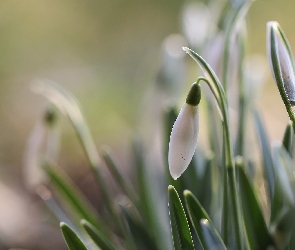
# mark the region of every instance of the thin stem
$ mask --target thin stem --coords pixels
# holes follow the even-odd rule
[[[235,211],[233,219],[234,223],[235,230],[237,233],[237,248],[242,250],[241,231],[241,223],[240,219],[239,210],[235,210],[237,208],[239,207],[239,202],[237,194],[237,189],[234,159],[233,156],[233,149],[231,141],[229,122],[228,108],[227,99],[223,88],[216,75],[207,62],[200,56],[189,48],[183,48],[201,67],[203,71],[208,78],[206,82],[211,85],[210,89],[216,89],[217,93],[216,95],[214,93],[215,98],[220,97],[216,99],[223,117],[223,123],[225,143],[225,154],[226,158],[225,165],[225,175],[227,175],[227,170],[232,168],[232,174],[229,175],[230,199],[232,200]],[[227,202],[226,200],[223,202]]]

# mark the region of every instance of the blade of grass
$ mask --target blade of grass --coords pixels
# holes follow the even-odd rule
[[[138,199],[137,195],[134,189],[134,188],[129,181],[127,181],[123,173],[118,169],[120,169],[117,162],[114,157],[110,150],[111,149],[109,149],[105,147],[102,151],[102,157],[111,173],[117,183],[123,191],[129,198],[133,203],[137,203]]]
[[[137,191],[139,198],[139,202],[138,209],[143,217],[143,221],[149,228],[153,237],[159,245],[158,246],[159,249],[169,249],[171,244],[169,240],[169,231],[167,226],[169,219],[164,215],[168,213],[167,209],[167,201],[163,198],[164,196],[163,190],[165,185],[162,180],[156,181],[161,175],[160,171],[152,166],[148,165],[146,161],[146,151],[141,140],[139,138],[135,138],[133,142],[133,148],[135,163],[136,171],[137,187]],[[165,211],[165,214],[162,212]]]
[[[216,232],[212,227],[212,226],[207,219],[201,219],[200,223],[203,236],[204,236],[204,241],[206,245],[206,249],[215,250],[225,250],[227,249],[222,240],[216,233]]]
[[[77,233],[78,229],[70,217],[65,212],[58,203],[52,195],[51,191],[46,187],[44,186],[39,186],[36,191],[36,192],[44,202],[49,209],[54,215],[59,222],[62,221],[69,225],[72,229],[73,228]]]
[[[285,247],[288,243],[290,239],[290,235],[294,227],[295,218],[294,214],[295,208],[295,198],[294,194],[295,188],[295,181],[293,171],[293,164],[288,152],[280,144],[275,144],[273,148],[274,156],[274,162],[276,166],[276,174],[274,196],[273,203],[271,207],[270,230],[274,236],[278,245],[281,248]]]
[[[135,215],[130,212],[128,208],[121,206],[121,209],[128,226],[137,249],[147,250],[151,249],[155,249],[155,250],[159,249],[156,244],[150,232],[150,228],[143,224]]]
[[[69,250],[88,250],[84,243],[82,241],[79,237],[66,223],[62,222],[60,223],[60,227],[62,231],[63,235]]]
[[[238,180],[243,211],[244,217],[244,222],[248,238],[249,244],[252,249],[266,249],[271,246],[274,246],[274,243],[268,231],[263,214],[254,190],[243,168],[243,160],[240,156],[236,161],[237,173]]]
[[[170,185],[168,188],[169,198],[169,209],[171,228],[173,237],[174,249],[177,250],[193,250],[194,248],[193,242],[188,223],[182,204],[177,192],[174,187]]]
[[[61,169],[53,165],[48,162],[44,162],[43,167],[46,172],[49,176],[54,186],[59,192],[63,197],[62,202],[66,202],[75,212],[79,214],[80,219],[85,219],[92,222],[95,226],[104,232],[106,232],[107,226],[103,220],[96,214],[94,209],[92,208],[90,204],[82,194],[75,186],[72,182],[66,175],[66,174],[61,171]]]
[[[228,14],[229,17],[228,24],[225,35],[225,39],[223,53],[224,51],[223,58],[223,71],[222,81],[226,92],[228,85],[229,72],[232,72],[228,69],[229,63],[229,59],[232,48],[234,45],[234,41],[236,37],[236,34],[243,22],[252,2],[253,1],[245,1],[237,8],[231,8],[231,12],[230,10]]]
[[[269,141],[263,124],[261,118],[259,114],[255,109],[254,111],[254,119],[258,135],[260,142],[263,160],[263,164],[264,168],[263,169],[264,175],[266,182],[266,186],[268,198],[268,199],[271,205],[273,201],[274,191],[275,173],[274,166],[271,153]]]
[[[78,102],[74,96],[64,88],[52,81],[44,79],[40,81],[37,81],[33,87],[36,92],[43,95],[45,97],[57,107],[70,121],[75,131],[84,151],[89,163],[91,169],[102,193],[103,199],[111,215],[118,218],[116,214],[115,209],[112,203],[112,196],[109,191],[108,186],[105,182],[100,172],[100,159],[97,150],[90,132],[82,113],[81,109]]]
[[[283,145],[289,154],[291,158],[293,157],[294,145],[294,132],[292,126],[292,122],[290,121],[287,126],[285,130],[285,131],[282,143],[283,143]]]
[[[209,250],[211,248],[207,248],[207,244],[204,238],[204,237],[200,223],[200,222],[203,218],[204,219],[208,220],[213,226],[213,224],[209,216],[206,211],[196,197],[189,190],[185,190],[184,192],[184,196],[186,207],[187,208],[190,220],[193,226],[200,241],[200,242],[204,249]],[[217,230],[213,227],[212,227],[215,232],[215,236],[216,235],[221,239]]]
[[[102,250],[115,250],[117,249],[108,238],[107,238],[89,222],[88,221],[83,219],[80,223],[90,237],[97,246]]]

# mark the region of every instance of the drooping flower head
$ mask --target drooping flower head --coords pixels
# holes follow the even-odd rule
[[[181,110],[173,126],[172,131],[170,137],[168,159],[170,174],[175,180],[181,176],[181,175],[186,169],[191,161],[194,154],[196,148],[199,131],[199,109],[198,105],[201,99],[201,89],[199,84],[194,83],[191,87],[187,96],[186,101]]]

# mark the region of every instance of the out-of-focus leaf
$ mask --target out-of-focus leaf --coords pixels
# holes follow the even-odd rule
[[[271,208],[271,223],[275,221],[282,213],[282,211],[295,206],[294,190],[294,183],[293,166],[292,161],[289,155],[284,148],[279,145],[274,145],[273,149],[274,155],[274,161],[276,165],[276,175],[275,190],[274,201]]]
[[[110,149],[106,148],[104,148],[102,152],[102,157],[115,180],[120,187],[127,196],[135,203],[138,199],[137,195],[134,190],[134,187],[131,186],[130,182],[126,180],[124,175],[120,170],[117,162],[111,152]]]
[[[87,233],[97,246],[100,247],[101,250],[116,250],[116,247],[112,244],[110,240],[108,239],[98,230],[89,222],[83,219],[81,222],[80,222],[83,227]]]
[[[84,118],[79,104],[75,97],[68,91],[61,86],[54,82],[47,79],[43,79],[35,82],[34,89],[37,93],[41,94],[47,98],[51,102],[69,119],[75,131],[87,158],[91,169],[99,187],[104,200],[109,212],[110,212],[113,217],[117,217],[114,207],[112,203],[112,197],[109,191],[108,186],[105,181],[100,172],[100,166],[101,162],[93,139],[87,124]]]
[[[187,219],[180,199],[177,192],[174,187],[170,185],[168,188],[169,196],[169,208],[170,220],[173,238],[174,248],[176,250],[187,250],[194,249],[194,247]]]
[[[175,181],[170,183],[175,187],[176,190],[183,190],[188,189],[198,197],[199,197],[204,194],[201,192],[203,182],[201,181],[203,178],[207,163],[205,159],[202,158],[204,158],[204,154],[200,148],[199,147],[196,151],[194,156],[187,169],[182,175],[180,178]]]
[[[68,91],[61,86],[54,82],[46,79],[42,79],[35,82],[33,86],[35,91],[40,94],[44,96],[56,106],[64,115],[68,117],[72,124],[80,140],[84,150],[92,167],[97,168],[99,165],[100,160],[91,134],[82,114],[81,109],[75,97]]]
[[[59,222],[62,221],[69,225],[70,227],[76,231],[78,231],[77,227],[74,224],[71,218],[65,212],[61,207],[59,203],[56,201],[51,192],[47,187],[43,186],[39,186],[36,192],[44,202]]]
[[[282,143],[285,148],[292,158],[293,155],[294,147],[294,134],[292,126],[292,122],[289,122],[285,130],[285,131]]]
[[[286,246],[290,238],[290,233],[294,230],[295,216],[295,197],[294,193],[295,189],[295,183],[293,169],[293,164],[289,154],[285,149],[285,148],[278,144],[275,144],[273,148],[274,156],[274,160],[276,173],[275,190],[273,202],[271,209],[270,228],[271,232],[275,237],[280,246]]]
[[[293,163],[291,158],[287,151],[279,144],[275,144],[273,148],[274,156],[274,160],[276,167],[276,184],[278,184],[285,195],[284,199],[290,204],[295,207],[295,187],[294,168]]]
[[[143,222],[141,221],[133,214],[126,208],[122,206],[121,207],[122,211],[127,223],[129,229],[137,249],[149,250],[150,249],[158,249],[158,248],[151,234],[150,228],[143,224]]]
[[[197,234],[201,244],[202,245],[204,249],[208,249],[209,250],[211,248],[207,248],[207,244],[204,238],[204,237],[200,223],[200,222],[203,218],[204,219],[208,220],[213,226],[213,224],[209,216],[203,207],[198,200],[190,191],[186,190],[185,189],[184,194],[184,195],[186,207],[188,211],[190,220]],[[215,231],[215,235],[216,235],[221,239],[217,231],[214,227],[211,228]]]
[[[258,135],[260,140],[264,167],[263,169],[266,182],[267,192],[268,198],[272,205],[272,203],[274,194],[275,178],[275,173],[274,166],[271,153],[269,141],[264,127],[261,119],[260,116],[257,111],[254,111],[254,118],[257,130]]]
[[[161,177],[161,171],[153,166],[150,166],[146,160],[146,150],[142,142],[139,138],[135,138],[133,146],[134,158],[135,163],[137,185],[136,188],[139,199],[137,208],[142,216],[144,223],[149,229],[158,244],[158,248],[163,249],[169,248],[171,245],[171,241],[169,241],[169,229],[166,227],[169,222],[168,216],[163,216],[163,209],[167,209],[167,201],[164,191],[166,186]],[[168,211],[164,210],[167,215]]]
[[[240,3],[237,8],[231,8],[231,9],[228,14],[228,23],[225,35],[225,39],[223,53],[223,68],[224,66],[222,81],[225,91],[228,89],[228,84],[229,74],[233,71],[228,69],[229,63],[230,54],[234,45],[234,43],[237,33],[238,30],[241,30],[240,26],[241,27],[244,21],[246,15],[249,9],[252,2],[253,1],[245,1],[241,3]]]
[[[247,109],[250,102],[250,98],[249,94],[245,90],[244,64],[245,57],[246,43],[246,24],[245,26],[244,24],[245,28],[241,30],[238,36],[238,43],[237,43],[239,50],[239,60],[242,62],[238,64],[238,83],[239,95],[238,102],[239,110],[238,127],[235,145],[235,155],[237,155],[244,156],[245,152],[244,151],[245,146],[246,136],[247,118],[246,120],[247,113]]]
[[[202,192],[199,197],[200,202],[204,208],[209,213],[210,213],[210,209],[212,204],[212,202],[215,197],[213,197],[213,185],[216,184],[216,180],[212,179],[214,178],[214,159],[215,161],[213,154],[209,155],[208,154],[205,165],[204,173],[201,180],[201,184],[198,188],[202,190]]]
[[[54,186],[58,191],[61,196],[62,194],[62,201],[70,206],[75,212],[79,214],[80,219],[84,218],[85,219],[92,222],[95,226],[104,232],[107,227],[104,221],[96,214],[94,210],[90,204],[79,190],[75,186],[72,182],[61,169],[47,162],[43,163],[43,167],[50,178]]]
[[[66,223],[62,222],[60,223],[60,227],[62,231],[63,235],[69,250],[88,250],[84,243],[82,241],[79,237]]]
[[[216,250],[225,250],[227,249],[222,240],[218,234],[216,234],[216,231],[212,228],[212,224],[206,219],[201,219],[200,224],[204,240],[205,244],[206,247],[204,247],[205,249]]]
[[[273,241],[269,233],[264,219],[263,214],[253,188],[243,168],[243,163],[241,157],[236,162],[237,175],[238,179],[239,187],[239,191],[242,203],[243,212],[244,216],[244,222],[248,238],[249,244],[251,249],[266,249],[270,246],[274,245]]]

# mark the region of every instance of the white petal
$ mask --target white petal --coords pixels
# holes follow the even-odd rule
[[[197,141],[199,132],[199,117],[198,106],[193,106],[185,103],[180,112],[173,126],[172,131],[170,137],[168,158],[169,168],[171,176],[176,180],[186,169],[191,161],[196,148]]]

